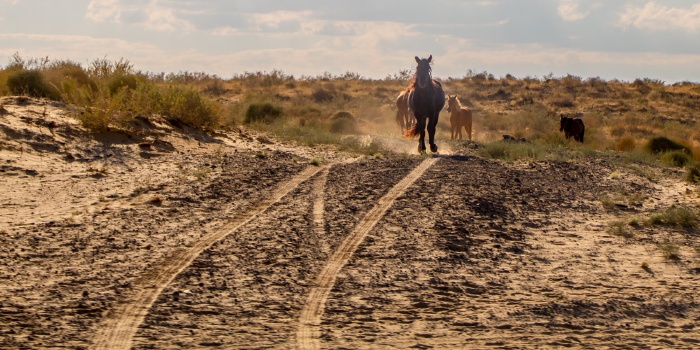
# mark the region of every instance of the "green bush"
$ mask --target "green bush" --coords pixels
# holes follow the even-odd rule
[[[677,150],[675,151],[670,151],[665,153],[659,158],[663,163],[669,166],[681,168],[685,166],[691,161],[691,157],[684,151]]]
[[[46,82],[42,73],[37,70],[27,70],[21,69],[9,74],[6,83],[10,93],[18,95],[27,95],[40,98],[45,97],[47,98],[58,99],[58,92],[54,89]]]
[[[198,91],[191,88],[172,87],[168,87],[159,91],[160,99],[156,107],[155,113],[164,115],[166,119],[180,121],[195,127],[211,130],[219,124],[220,119],[222,112],[222,108],[216,103],[206,98]]]
[[[655,154],[665,153],[667,152],[679,150],[684,152],[690,155],[692,155],[690,148],[666,137],[661,136],[650,139],[645,146],[645,150]]]
[[[687,182],[694,183],[700,183],[700,163],[695,163],[688,165],[687,169],[686,180]]]
[[[660,225],[677,226],[689,228],[695,227],[697,224],[698,218],[697,214],[690,209],[685,207],[680,207],[672,206],[662,213],[653,214],[650,218],[650,223],[654,225]]]
[[[283,112],[282,108],[274,105],[268,102],[264,103],[254,103],[250,105],[246,111],[245,116],[244,123],[247,124],[257,122],[267,123],[268,124],[282,116]]]
[[[136,89],[139,83],[137,76],[132,74],[120,74],[112,77],[108,80],[107,86],[111,94],[115,94],[122,89],[127,89],[132,90]]]

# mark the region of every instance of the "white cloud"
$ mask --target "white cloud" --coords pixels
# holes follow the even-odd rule
[[[193,12],[180,8],[179,4],[164,0],[150,0],[146,3],[142,1],[118,0],[90,0],[87,8],[85,17],[96,22],[108,22],[126,25],[134,25],[141,26],[147,29],[159,31],[190,30],[195,27],[192,23],[179,17],[179,15]]]
[[[595,5],[585,11],[580,8],[580,0],[561,0],[557,8],[557,12],[560,17],[566,21],[577,21],[582,19],[586,17],[590,14],[591,10]]]
[[[640,7],[634,6],[628,6],[624,12],[619,16],[618,25],[626,28],[633,27],[655,31],[661,31],[679,29],[694,32],[700,30],[700,4],[695,4],[688,8],[669,7],[664,5],[659,5],[655,1],[651,1]]]

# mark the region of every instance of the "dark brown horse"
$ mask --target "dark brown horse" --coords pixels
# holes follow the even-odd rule
[[[560,131],[564,131],[566,139],[573,137],[576,141],[583,143],[584,139],[585,128],[584,123],[581,118],[577,118],[565,117],[562,113],[560,116]]]
[[[417,64],[415,76],[411,84],[412,89],[409,93],[408,100],[409,109],[413,112],[416,120],[416,124],[412,128],[405,131],[404,136],[412,138],[420,134],[418,149],[419,153],[426,153],[425,138],[426,120],[429,137],[429,141],[431,152],[437,152],[438,148],[434,141],[434,137],[440,112],[444,106],[445,102],[445,94],[440,83],[432,78],[431,71],[432,54],[429,58],[423,59],[415,57]]]

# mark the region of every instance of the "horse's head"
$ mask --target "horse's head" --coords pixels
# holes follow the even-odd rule
[[[451,112],[452,109],[459,109],[459,102],[457,98],[457,95],[448,95],[447,106],[448,104],[447,111],[447,112]]]
[[[563,115],[565,114],[560,114],[560,130],[558,131],[564,131],[564,129],[567,123],[567,119],[569,119]]]
[[[420,89],[427,88],[432,81],[431,72],[431,68],[432,54],[426,59],[422,59],[416,56],[415,59],[417,63],[416,72],[416,83]]]

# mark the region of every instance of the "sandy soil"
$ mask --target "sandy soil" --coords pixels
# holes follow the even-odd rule
[[[609,225],[618,220],[644,219],[675,204],[698,208],[699,188],[683,183],[679,172],[644,166],[621,166],[609,159],[505,163],[476,157],[472,149],[453,144],[450,153],[432,157],[400,155],[371,158],[288,145],[244,130],[209,135],[161,120],[137,119],[131,130],[90,135],[68,116],[64,106],[46,101],[13,97],[0,100],[0,339],[0,348],[172,349],[177,348],[369,348],[700,348],[700,299],[700,266],[698,229],[645,225],[628,229],[634,237],[613,235]],[[661,248],[671,241],[680,259],[668,259]]]

